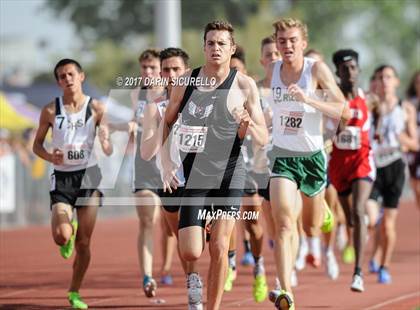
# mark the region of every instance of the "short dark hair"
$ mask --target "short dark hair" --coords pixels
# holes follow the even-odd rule
[[[232,44],[235,45],[234,34],[233,36],[234,32],[233,26],[228,22],[222,21],[215,21],[208,23],[205,27],[204,32],[204,36],[203,38],[205,43],[206,41],[206,37],[207,33],[214,30],[223,31],[228,31],[230,35]]]
[[[76,68],[79,73],[82,72],[83,72],[83,70],[80,64],[76,60],[72,59],[64,58],[66,59],[62,59],[55,65],[54,72],[55,79],[58,81],[58,74],[57,72],[58,68],[59,68],[68,64],[73,64]]]
[[[342,49],[337,51],[333,54],[332,60],[337,70],[339,66],[339,65],[347,61],[351,60],[355,60],[358,65],[358,62],[359,54],[355,51],[351,49]]]
[[[397,71],[394,66],[387,64],[383,64],[379,66],[374,70],[374,75],[376,79],[376,75],[381,72],[388,68],[392,70],[397,78],[398,78],[398,74]]]
[[[236,45],[236,49],[235,53],[231,56],[231,59],[235,58],[241,61],[244,65],[246,64],[245,59],[245,53],[244,48],[238,45],[237,47]]]
[[[139,63],[145,60],[154,59],[152,58],[160,59],[160,51],[157,49],[149,48],[151,49],[147,49],[141,53],[138,59]]]
[[[266,37],[261,40],[261,52],[262,50],[265,45],[275,43],[275,39],[274,35],[271,35]]]
[[[187,53],[183,50],[179,48],[170,47],[170,48],[163,49],[160,53],[160,58],[161,62],[166,59],[173,57],[179,57],[183,60],[185,67],[188,67],[189,63],[189,57]]]

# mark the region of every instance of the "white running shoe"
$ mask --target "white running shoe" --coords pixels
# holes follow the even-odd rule
[[[298,253],[295,264],[295,268],[299,271],[304,269],[306,264],[306,257],[309,251],[307,242],[306,241],[301,241],[299,245]]]
[[[333,280],[335,280],[338,278],[339,274],[339,268],[338,264],[336,260],[335,254],[331,251],[329,252],[327,252],[325,256],[326,258],[326,272],[329,278]]]
[[[188,299],[188,310],[203,310],[202,297],[202,283],[200,278],[198,274],[196,273],[190,273],[187,277]]]
[[[357,274],[356,273],[353,277],[353,280],[351,286],[351,290],[355,292],[363,292],[364,290],[364,284],[363,277]]]

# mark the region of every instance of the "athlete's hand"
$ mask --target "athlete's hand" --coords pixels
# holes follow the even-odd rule
[[[251,118],[248,112],[245,108],[234,108],[232,112],[232,114],[236,122],[241,125],[247,125],[251,122]]]
[[[302,102],[307,103],[307,97],[305,93],[299,86],[295,84],[291,84],[288,88],[288,93],[294,97],[295,99],[296,100]]]
[[[99,127],[98,134],[99,139],[102,144],[105,140],[109,140],[110,134],[109,130],[107,126],[100,125]]]
[[[62,165],[64,162],[64,155],[62,151],[60,149],[56,148],[53,150],[52,157],[52,163],[55,165]]]
[[[164,192],[168,192],[167,191],[172,194],[172,189],[176,190],[180,183],[180,182],[176,175],[177,170],[176,168],[172,168],[167,170],[164,169],[162,174],[163,190]]]

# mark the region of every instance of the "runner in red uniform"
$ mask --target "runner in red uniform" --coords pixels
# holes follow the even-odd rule
[[[364,292],[363,279],[361,269],[366,239],[367,229],[364,219],[366,202],[370,194],[376,171],[373,161],[373,155],[371,151],[369,138],[370,122],[369,113],[366,102],[360,93],[357,86],[357,79],[359,74],[358,53],[352,50],[339,50],[333,54],[333,61],[337,69],[336,73],[340,80],[340,87],[348,101],[351,114],[351,119],[346,123],[341,123],[338,133],[335,139],[329,165],[329,176],[339,195],[339,198],[345,212],[348,225],[353,228],[354,243],[356,255],[355,267],[351,287],[351,291]]]

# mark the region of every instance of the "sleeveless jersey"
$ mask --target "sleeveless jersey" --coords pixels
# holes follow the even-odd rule
[[[369,112],[364,98],[358,96],[349,101],[349,108],[351,112],[351,117],[346,126],[334,139],[333,151],[332,155],[344,156],[353,154],[359,151],[370,150],[370,142],[369,135],[371,122]]]
[[[313,153],[323,149],[324,143],[322,129],[322,113],[309,105],[295,100],[287,91],[287,87],[282,81],[280,76],[281,72],[282,61],[277,61],[274,66],[271,85],[273,99],[272,103],[273,119],[273,144],[279,148],[292,151]],[[300,78],[296,84],[309,96],[314,96],[315,93],[312,84],[312,67],[315,61],[305,57],[303,68]]]
[[[375,140],[372,145],[373,147],[375,158],[376,167],[381,168],[387,166],[395,161],[399,159],[403,156],[400,143],[398,138],[399,134],[405,130],[405,119],[404,112],[400,104],[394,106],[392,110],[382,117],[382,125],[380,129],[380,133],[382,137],[381,143]]]
[[[91,102],[93,100],[87,95],[85,101],[81,110],[75,113],[68,113],[65,109],[62,96],[55,99],[55,119],[52,128],[52,146],[59,149],[63,152],[63,159],[64,161],[62,165],[54,165],[54,169],[58,171],[73,171],[82,170],[97,164],[97,160],[94,151],[94,142],[96,134],[96,125],[93,118]]]
[[[228,92],[235,78],[237,71],[232,68],[227,78],[219,87],[211,91],[202,91],[191,85],[187,86],[180,108],[180,124],[177,134],[177,144],[180,149],[188,188],[220,188],[224,189],[231,188],[243,188],[245,171],[241,149],[242,142],[237,135],[238,125],[228,110],[227,105]],[[192,77],[198,77],[200,68],[195,68],[192,73]]]

